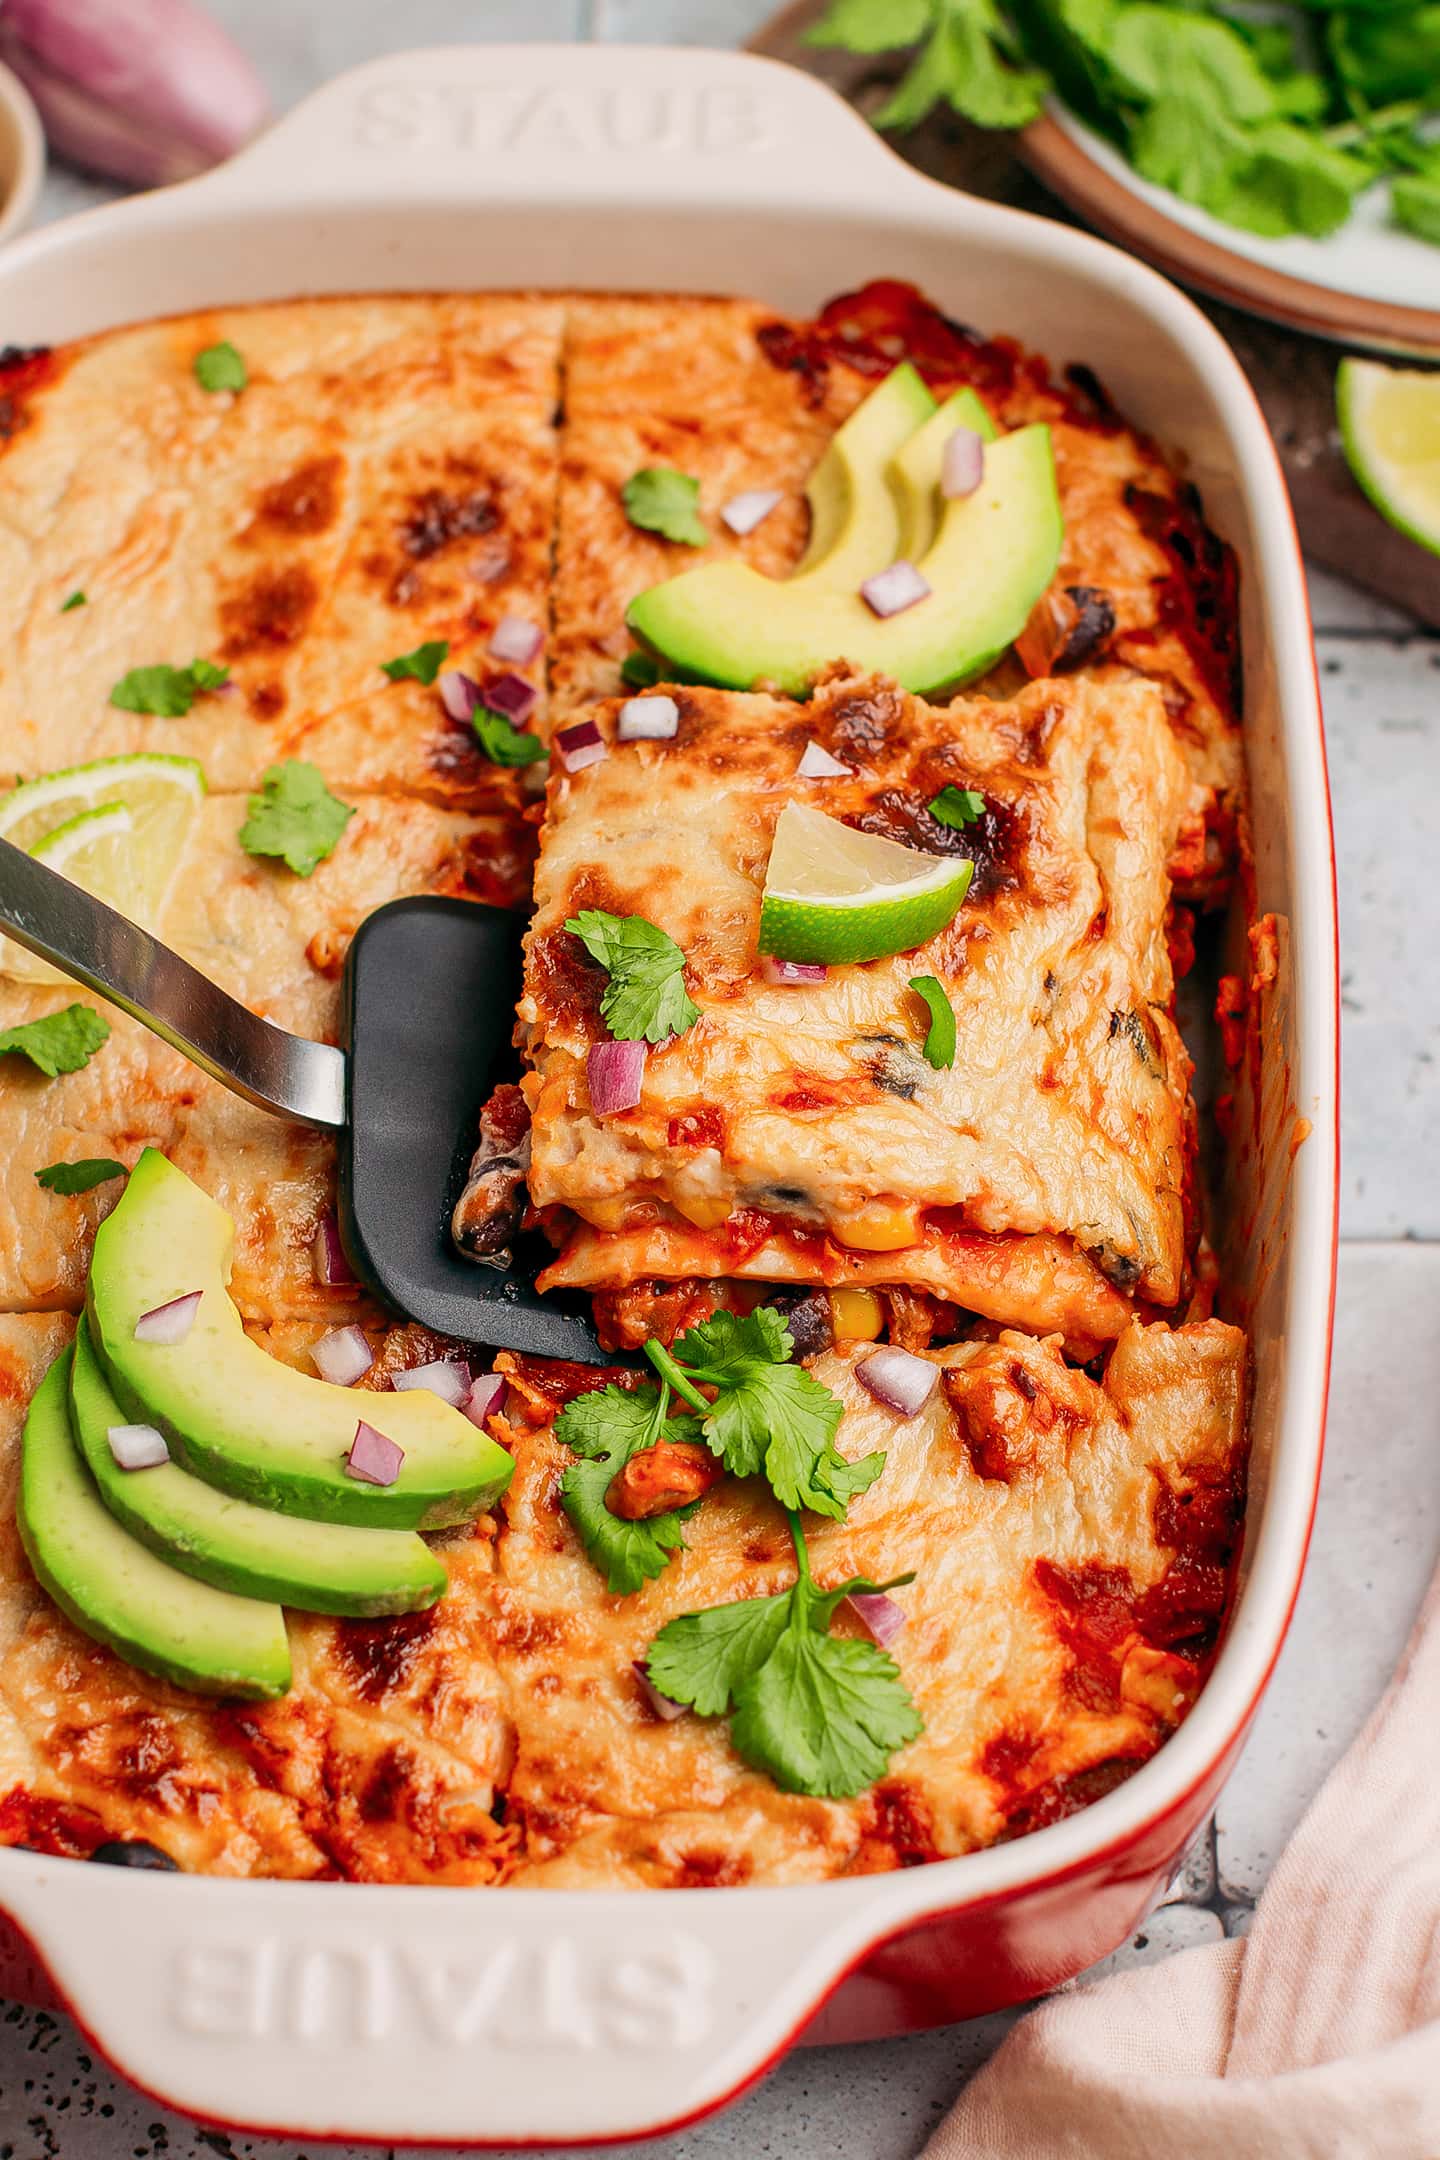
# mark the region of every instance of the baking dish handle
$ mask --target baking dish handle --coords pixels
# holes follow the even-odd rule
[[[789,176],[804,177],[807,200],[822,179],[830,199],[865,201],[928,187],[838,95],[798,70],[754,55],[632,46],[513,46],[479,44],[386,56],[341,75],[298,105],[240,155],[196,185],[215,195],[233,189],[253,203],[257,182],[268,183],[290,199],[354,203],[371,191],[387,204],[453,195],[459,171],[469,188],[501,205],[508,199],[603,206],[610,197],[633,206],[637,193],[742,209],[749,201],[772,203]]]
[[[64,2005],[126,2077],[176,2108],[251,2131],[383,2141],[510,2144],[618,2139],[675,2126],[732,2096],[769,2065],[875,1934],[874,1906],[833,1883],[793,1890],[674,1891],[637,1901],[633,1892],[474,1891],[469,1927],[456,1929],[453,1897],[422,1889],[215,1880],[123,1871],[18,1852],[0,1852],[0,1903],[37,1949]]]

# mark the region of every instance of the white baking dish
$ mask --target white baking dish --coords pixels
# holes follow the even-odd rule
[[[749,293],[800,312],[874,274],[913,279],[960,317],[1094,367],[1125,409],[1183,461],[1242,560],[1249,739],[1258,839],[1255,903],[1288,919],[1279,979],[1263,1004],[1268,1104],[1238,1156],[1244,1311],[1255,1337],[1255,1464],[1242,1596],[1213,1676],[1190,1720],[1154,1760],[1095,1807],[1019,1842],[927,1868],[812,1888],[615,1894],[358,1887],[170,1878],[0,1851],[0,1987],[56,1994],[125,2074],[180,2108],[250,2128],[404,2141],[519,2143],[615,2137],[674,2125],[730,2095],[786,2047],[843,1980],[816,2028],[827,2037],[900,2030],[1037,1993],[1112,1948],[1153,1904],[1233,1757],[1278,1651],[1298,1586],[1319,1472],[1332,1300],[1336,1193],[1336,977],[1333,860],[1320,719],[1301,563],[1278,462],[1252,394],[1214,329],[1160,278],[1094,239],[936,187],[900,163],[849,109],[809,78],[755,58],[688,51],[469,47],[385,59],[337,80],[218,174],[50,227],[0,257],[0,342],[45,343],[172,311],[308,293],[431,288],[590,287]]]

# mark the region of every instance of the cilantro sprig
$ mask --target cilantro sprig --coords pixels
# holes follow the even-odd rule
[[[611,979],[601,999],[601,1013],[615,1039],[661,1043],[688,1030],[701,1016],[684,987],[685,953],[665,932],[641,916],[620,916],[598,910],[586,910],[567,920],[563,928],[580,939],[593,959],[605,968]]]
[[[262,775],[260,791],[248,798],[248,814],[238,833],[241,846],[253,856],[280,856],[295,874],[307,878],[335,848],[355,810],[332,795],[319,769],[307,761],[291,759],[270,768]]]
[[[163,717],[184,717],[200,695],[220,688],[229,681],[229,668],[198,657],[185,667],[159,664],[132,669],[111,689],[109,703],[117,709]]]
[[[886,1592],[914,1579],[909,1573],[881,1585],[859,1576],[823,1592],[815,1583],[800,1518],[791,1510],[789,1516],[798,1579],[789,1591],[680,1616],[660,1631],[651,1645],[645,1668],[656,1689],[706,1716],[731,1715],[730,1739],[741,1759],[769,1775],[784,1790],[820,1797],[845,1798],[861,1793],[884,1773],[893,1754],[921,1733],[923,1724],[893,1656],[871,1641],[833,1636],[829,1630],[837,1607],[849,1594]]]
[[[555,1436],[583,1459],[566,1470],[561,1481],[561,1502],[594,1564],[604,1573],[612,1594],[630,1594],[661,1574],[674,1553],[683,1547],[682,1525],[700,1503],[640,1520],[625,1519],[610,1511],[606,1497],[615,1479],[635,1455],[654,1447],[659,1442],[695,1442],[701,1436],[696,1418],[670,1415],[671,1388],[649,1384],[630,1392],[613,1385],[579,1395],[558,1415]]]
[[[432,640],[423,643],[409,652],[380,663],[381,671],[393,682],[412,678],[428,687],[434,684],[449,652],[449,640]]]
[[[121,1162],[107,1158],[84,1158],[68,1162],[58,1161],[35,1171],[36,1182],[44,1189],[63,1195],[76,1195],[89,1191],[101,1184],[126,1175],[126,1166]]]
[[[248,383],[248,369],[243,356],[232,342],[225,339],[197,353],[193,362],[193,371],[199,386],[208,392],[244,390]]]
[[[55,1013],[0,1031],[0,1054],[24,1054],[41,1073],[50,1078],[81,1069],[110,1036],[109,1023],[93,1008],[78,1001]]]
[[[511,768],[523,767],[547,756],[546,746],[538,736],[519,728],[506,716],[478,702],[471,714],[471,724],[482,754],[494,765]]]
[[[877,1451],[852,1464],[833,1445],[843,1411],[840,1399],[793,1360],[794,1342],[779,1312],[760,1306],[745,1316],[722,1311],[678,1338],[669,1350],[652,1337],[645,1345],[646,1354],[664,1381],[697,1413],[706,1445],[735,1477],[763,1475],[782,1504],[842,1520],[851,1499],[868,1488],[882,1472],[885,1456]],[[715,1390],[713,1402],[701,1390],[704,1386]]]
[[[960,830],[978,821],[985,809],[984,795],[972,789],[961,789],[951,784],[945,786],[932,798],[927,807],[931,817],[941,824],[951,829]]]
[[[623,486],[622,499],[629,522],[638,528],[653,531],[676,543],[703,548],[710,537],[698,511],[700,489],[698,480],[671,468],[653,467],[638,470]]]

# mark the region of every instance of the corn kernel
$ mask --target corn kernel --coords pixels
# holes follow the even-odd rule
[[[703,1230],[715,1228],[726,1221],[732,1211],[730,1201],[726,1198],[701,1194],[685,1196],[677,1192],[671,1195],[672,1203],[678,1212],[696,1227]]]
[[[874,1340],[881,1334],[884,1323],[884,1312],[880,1299],[870,1290],[843,1288],[829,1292],[832,1325],[837,1339]]]
[[[916,1212],[912,1209],[895,1206],[873,1206],[861,1210],[842,1224],[832,1226],[832,1235],[842,1244],[853,1249],[884,1252],[912,1246],[919,1241],[919,1229]]]

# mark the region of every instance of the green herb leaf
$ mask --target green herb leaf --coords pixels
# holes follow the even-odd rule
[[[706,546],[709,535],[698,513],[699,481],[670,468],[652,467],[639,470],[623,485],[622,498],[629,521],[636,527],[657,532],[671,541],[695,547]]]
[[[448,641],[438,640],[423,643],[410,652],[380,663],[383,672],[393,681],[412,679],[426,685],[433,685],[449,653]]]
[[[579,938],[590,954],[609,973],[610,981],[601,1001],[601,1012],[616,1040],[644,1040],[657,1044],[688,1030],[701,1016],[684,987],[685,953],[667,934],[641,916],[620,916],[589,909],[566,921],[564,928]]]
[[[201,658],[184,667],[160,664],[132,669],[111,690],[109,702],[116,709],[165,717],[182,717],[189,713],[198,695],[220,688],[229,678],[229,669]]]
[[[959,830],[978,821],[986,808],[984,795],[974,790],[947,785],[928,803],[929,814],[945,827]]]
[[[293,759],[268,769],[262,776],[260,791],[248,797],[248,815],[238,834],[241,846],[254,856],[278,856],[299,876],[308,877],[333,851],[354,811],[331,793],[317,767],[307,762]]]
[[[917,125],[942,101],[978,127],[1009,130],[1027,125],[1040,113],[1049,80],[1040,70],[1017,68],[1010,63],[1012,41],[994,0],[934,0],[935,25],[906,77],[874,117],[877,128],[905,130]]]
[[[73,1195],[86,1192],[103,1183],[127,1175],[126,1165],[109,1158],[87,1158],[69,1162],[57,1162],[34,1172],[36,1180],[44,1189],[63,1195]]]
[[[1440,246],[1440,175],[1433,179],[1420,175],[1411,175],[1395,179],[1391,193],[1392,216],[1395,224],[1421,239]]]
[[[699,1437],[698,1422],[690,1417],[667,1417],[669,1390],[648,1385],[630,1392],[612,1385],[576,1396],[555,1421],[555,1437],[583,1458],[564,1472],[561,1483],[561,1501],[594,1564],[604,1572],[610,1593],[627,1596],[661,1574],[675,1551],[683,1548],[683,1524],[694,1507],[633,1521],[614,1515],[606,1504],[606,1495],[614,1479],[633,1456],[654,1446],[658,1440],[695,1442]]]
[[[0,1031],[0,1054],[23,1053],[41,1073],[53,1078],[61,1073],[79,1070],[109,1037],[110,1025],[90,1006],[77,1002],[55,1013]]]
[[[471,714],[471,723],[483,755],[492,763],[502,767],[518,768],[539,760],[547,755],[546,747],[539,737],[518,727],[506,716],[495,712],[478,703]]]
[[[823,19],[806,33],[802,42],[818,47],[837,46],[856,53],[869,54],[915,44],[929,28],[934,11],[933,0],[833,0]]]
[[[765,1475],[781,1504],[843,1519],[852,1496],[868,1487],[883,1469],[884,1455],[878,1452],[852,1464],[833,1445],[844,1408],[838,1397],[792,1360],[793,1340],[780,1315],[764,1306],[743,1317],[723,1311],[678,1338],[668,1353],[652,1340],[645,1349],[662,1374],[674,1383],[676,1367],[692,1388],[710,1386],[719,1392],[703,1416],[704,1437],[713,1452],[735,1476]]]
[[[822,1797],[853,1797],[881,1776],[894,1753],[924,1729],[894,1658],[871,1642],[829,1635],[834,1612],[846,1595],[888,1590],[912,1579],[909,1575],[883,1586],[858,1577],[822,1593],[814,1585],[798,1517],[791,1513],[799,1576],[792,1589],[773,1597],[749,1600],[678,1617],[657,1634],[645,1663],[649,1677],[659,1690],[706,1716],[732,1710],[731,1740],[741,1758],[770,1775],[781,1788]]]
[[[957,1029],[954,1009],[940,981],[934,975],[922,975],[909,979],[909,986],[924,1002],[929,1012],[930,1022],[923,1046],[923,1054],[930,1065],[938,1070],[953,1067],[957,1043]]]
[[[641,649],[636,649],[629,653],[621,664],[620,675],[622,683],[629,689],[642,689],[652,687],[664,678],[661,662],[655,656]]]
[[[227,340],[200,351],[193,363],[193,371],[201,387],[208,392],[243,390],[248,383],[248,372],[244,358],[235,346]]]
[[[60,608],[59,613],[68,613],[87,605],[87,595],[82,589],[72,591]]]

